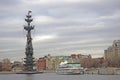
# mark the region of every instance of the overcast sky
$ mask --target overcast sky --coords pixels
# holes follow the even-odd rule
[[[104,55],[104,50],[108,48],[112,44],[113,40],[117,40],[120,39],[120,0],[0,0],[0,61],[4,58],[8,58],[12,60],[20,60],[25,57],[26,36],[26,32],[23,27],[26,23],[24,20],[26,14],[27,14],[28,10],[32,10],[32,16],[34,20],[31,25],[35,25],[35,29],[32,32],[33,43],[34,53],[34,57],[37,58],[42,57],[48,54],[55,55],[53,56],[60,55],[69,55],[74,53],[75,54],[80,54],[80,53],[84,55],[90,54],[94,57],[100,57]]]

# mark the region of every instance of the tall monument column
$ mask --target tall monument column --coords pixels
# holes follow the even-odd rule
[[[34,62],[33,53],[32,39],[31,36],[31,30],[35,29],[33,28],[35,27],[30,25],[32,24],[29,24],[33,21],[31,13],[33,11],[28,11],[28,15],[27,13],[25,20],[27,23],[26,27],[25,25],[24,28],[27,32],[26,35],[27,39],[25,51],[26,57],[24,63],[25,61],[25,71],[33,71]]]

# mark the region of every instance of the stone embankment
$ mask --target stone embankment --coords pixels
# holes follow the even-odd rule
[[[94,74],[107,75],[120,75],[120,68],[96,68],[98,69],[93,68],[91,69],[89,69],[84,72],[86,74]]]
[[[15,74],[15,72],[7,71],[4,71],[0,72],[0,74]]]

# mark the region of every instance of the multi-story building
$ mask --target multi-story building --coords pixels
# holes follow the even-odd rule
[[[49,70],[55,71],[58,65],[62,62],[68,59],[66,58],[68,57],[62,56],[47,56],[46,61],[46,69]]]
[[[46,70],[50,71],[51,70],[53,69],[52,64],[52,57],[53,56],[49,55],[47,56],[46,57]]]
[[[108,66],[117,67],[119,67],[120,65],[120,40],[117,40],[113,41],[113,42],[112,46],[108,47],[108,49],[106,50],[104,50],[104,55],[107,62]]]
[[[67,61],[69,63],[80,63],[82,67],[84,67],[89,68],[93,66],[92,62],[93,64],[93,61],[91,55],[87,55],[77,54],[72,54],[69,56],[54,56],[48,55],[44,57],[39,59],[37,63],[38,70],[44,70],[51,71],[55,71],[61,62],[63,62]]]
[[[45,70],[46,70],[46,57],[42,57],[44,58],[39,58],[37,62],[37,69],[38,71]]]

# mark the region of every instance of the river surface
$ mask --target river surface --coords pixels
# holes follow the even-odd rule
[[[41,74],[28,74],[30,75],[24,74],[0,74],[0,80],[120,80],[120,75],[93,75],[91,74],[87,75],[89,74],[79,75],[58,75],[54,73],[43,73]]]

